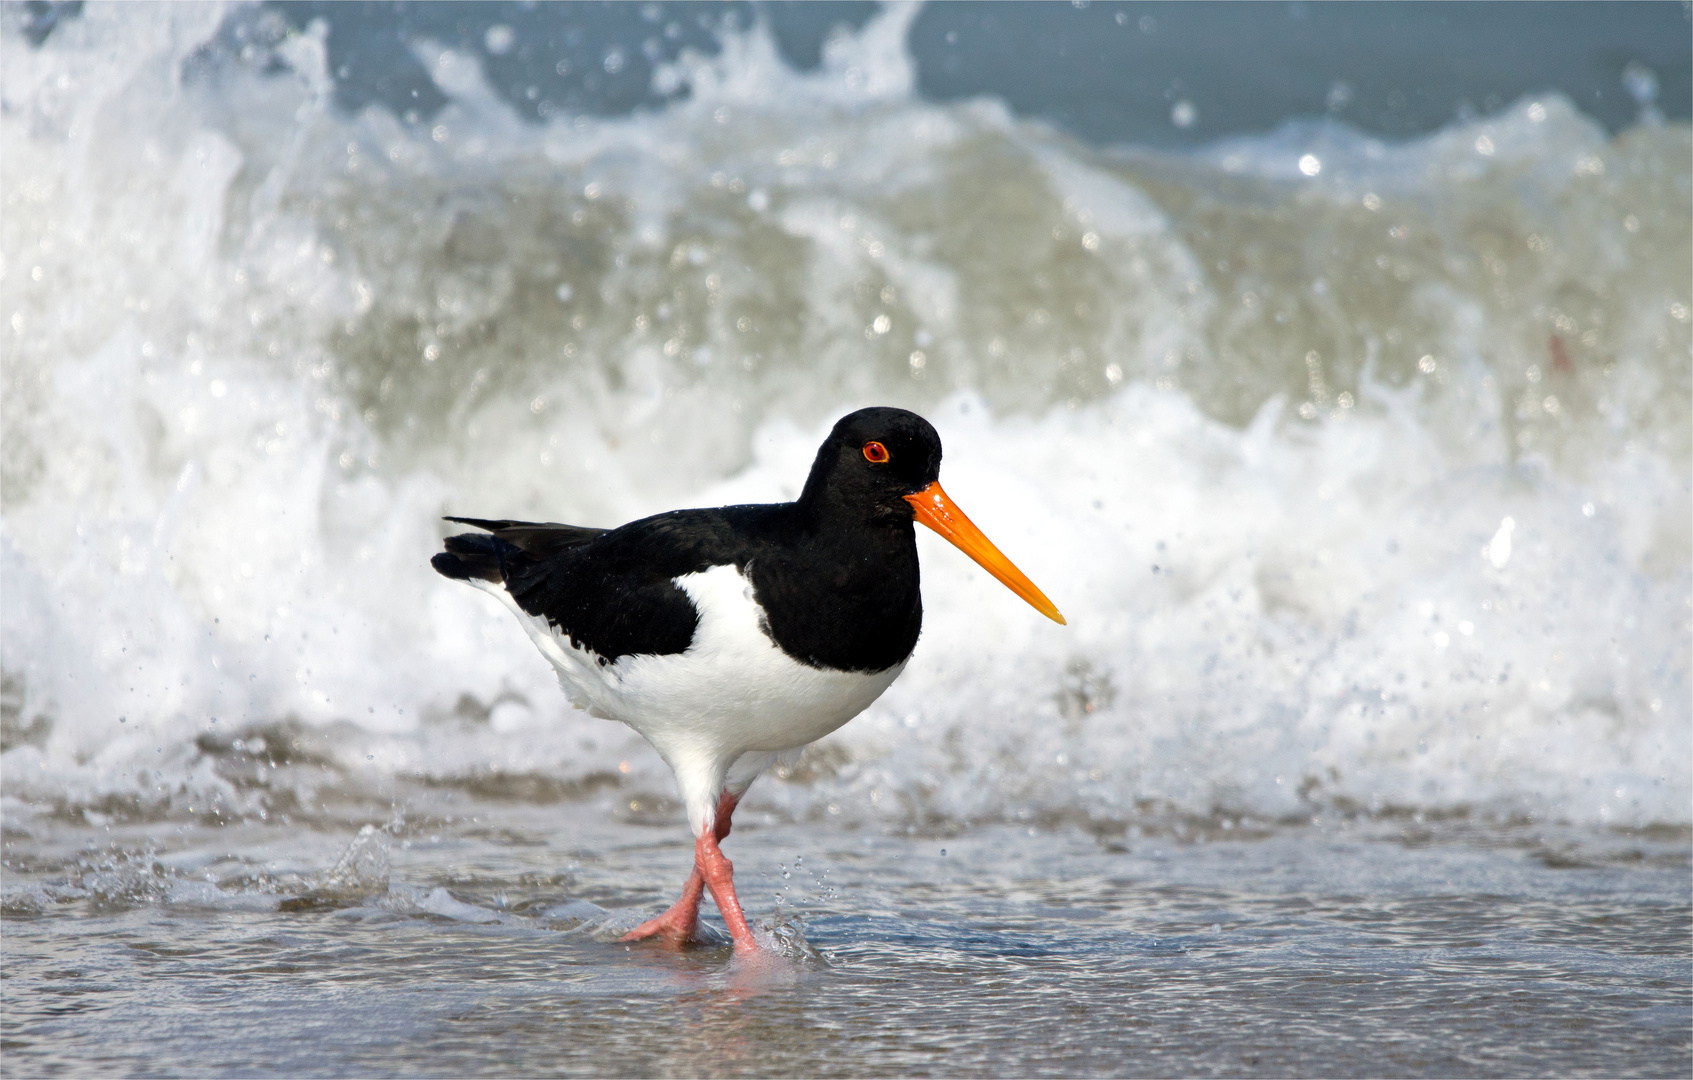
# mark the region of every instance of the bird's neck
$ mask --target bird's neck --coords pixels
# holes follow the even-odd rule
[[[859,504],[840,500],[820,499],[807,500],[803,498],[794,505],[796,519],[805,531],[821,538],[862,537],[864,542],[875,545],[909,542],[914,535],[914,520],[910,512],[901,513],[904,507],[897,508]]]

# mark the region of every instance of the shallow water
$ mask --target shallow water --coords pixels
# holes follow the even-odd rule
[[[689,854],[673,812],[640,824],[615,818],[621,796],[561,806],[441,799],[358,839],[346,829],[184,825],[87,830],[40,818],[8,835],[9,881],[45,901],[31,908],[13,891],[4,941],[5,1054],[8,1074],[589,1075],[1684,1075],[1693,1061],[1688,836],[1512,824],[1341,818],[1303,825],[1223,821],[1182,824],[1189,835],[1096,835],[1080,828],[983,827],[949,835],[891,833],[840,821],[775,824],[753,806],[727,844],[755,921],[776,929],[774,958],[749,964],[720,943],[683,951],[615,944],[614,933],[667,902]]]

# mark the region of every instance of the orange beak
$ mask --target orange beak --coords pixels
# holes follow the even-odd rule
[[[1023,599],[1049,618],[1064,626],[1066,621],[1054,605],[1006,556],[1002,554],[947,495],[937,481],[920,492],[904,496],[905,500],[913,506],[916,519],[952,543]]]

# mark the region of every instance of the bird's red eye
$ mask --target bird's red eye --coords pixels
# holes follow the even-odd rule
[[[865,443],[862,449],[863,455],[867,461],[878,464],[887,462],[890,456],[888,451],[884,445],[876,440]]]

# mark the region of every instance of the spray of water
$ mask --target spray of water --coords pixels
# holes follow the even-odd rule
[[[1648,123],[1612,139],[1555,95],[1394,146],[1322,121],[1181,155],[1087,148],[984,100],[936,106],[915,97],[900,8],[829,44],[819,72],[791,73],[761,28],[725,34],[719,56],[684,55],[654,77],[688,93],[650,114],[524,122],[486,88],[474,57],[425,43],[417,51],[449,104],[426,123],[333,108],[321,27],[296,32],[261,10],[180,6],[91,8],[36,48],[4,40],[3,367],[4,781],[9,810],[231,818],[315,812],[326,786],[384,800],[405,783],[459,784],[564,799],[619,785],[665,791],[662,767],[626,730],[571,712],[518,628],[488,600],[429,571],[444,512],[612,524],[671,506],[793,497],[821,433],[844,410],[877,402],[921,409],[943,433],[948,490],[1068,614],[1068,630],[1046,625],[943,545],[924,542],[926,632],[909,670],[882,701],[756,797],[794,817],[848,811],[913,822],[1310,815],[1333,807],[1485,810],[1587,821],[1687,822],[1689,801],[1689,131]]]

